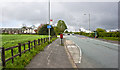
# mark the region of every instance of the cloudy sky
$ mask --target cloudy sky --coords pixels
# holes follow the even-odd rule
[[[51,1],[51,19],[53,19],[53,24],[56,25],[58,20],[64,20],[67,26],[69,31],[73,31],[77,30],[82,27],[86,29],[88,29],[88,25],[89,15],[87,14],[90,14],[90,28],[91,30],[95,30],[97,28],[103,28],[107,30],[112,29],[117,29],[118,27],[118,0],[114,1],[111,0],[111,2],[106,0],[103,0],[107,2],[97,2],[94,0],[91,2],[85,1],[87,2],[77,1],[79,0],[75,1],[71,0],[72,1],[65,1],[65,2],[61,0],[62,1],[54,2],[56,1]],[[28,26],[32,26],[34,24],[36,26],[41,25],[39,24],[44,24],[48,23],[48,18],[48,1],[34,2],[35,1],[29,2],[18,2],[15,1],[11,2],[1,2],[0,5],[0,27],[20,27],[23,25],[21,24],[26,24]],[[85,14],[87,15],[84,15]]]

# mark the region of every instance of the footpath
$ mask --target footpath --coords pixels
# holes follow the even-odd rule
[[[60,39],[58,39],[56,40],[45,48],[44,51],[40,51],[40,53],[35,56],[31,61],[25,68],[73,68],[73,66],[71,60],[70,60],[65,48],[65,47],[60,45]]]

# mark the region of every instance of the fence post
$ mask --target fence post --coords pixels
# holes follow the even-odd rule
[[[25,51],[25,44],[23,44],[24,48]]]
[[[45,37],[44,39],[44,44],[45,42]]]
[[[13,49],[11,49],[11,52],[13,58]],[[12,62],[13,64],[14,60],[12,57]]]
[[[34,49],[36,45],[36,40],[34,40]]]
[[[30,41],[28,41],[28,46],[30,52]]]
[[[2,66],[5,66],[6,65],[5,58],[5,50],[3,46],[2,49]]]
[[[40,45],[40,39],[38,39],[38,45]]]
[[[18,46],[19,53],[20,58],[21,56],[21,43],[18,43],[19,47]]]

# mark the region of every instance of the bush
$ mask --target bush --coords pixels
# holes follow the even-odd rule
[[[97,32],[97,37],[120,37],[120,32]],[[76,34],[82,35],[90,37],[95,37],[95,33],[92,33],[88,34],[90,33],[80,32],[73,32]]]
[[[47,26],[49,24],[45,24],[47,25],[41,26],[43,27],[38,29],[38,34],[41,35],[48,35],[48,31],[49,33]],[[56,34],[53,27],[51,27],[50,30],[50,35],[52,36],[56,35]]]
[[[98,37],[119,37],[120,32],[119,34],[119,32],[98,32]]]

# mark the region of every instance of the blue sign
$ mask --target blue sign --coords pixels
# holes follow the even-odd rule
[[[47,28],[51,28],[51,25],[48,25]]]

